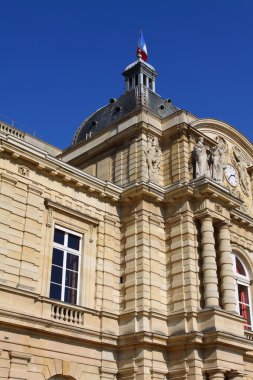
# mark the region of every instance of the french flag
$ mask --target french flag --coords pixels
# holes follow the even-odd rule
[[[143,35],[142,31],[140,30],[139,40],[138,41],[137,56],[141,55],[141,59],[146,62],[148,57],[147,52],[147,48]]]

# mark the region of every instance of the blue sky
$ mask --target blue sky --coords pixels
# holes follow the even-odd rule
[[[69,146],[75,131],[83,120],[90,114],[107,103],[110,98],[120,96],[124,91],[124,82],[121,74],[126,66],[135,60],[139,28],[142,28],[148,49],[149,57],[148,62],[154,66],[159,73],[156,90],[163,98],[171,98],[174,104],[189,111],[199,117],[211,117],[225,121],[235,127],[253,141],[252,119],[251,115],[253,96],[253,0],[165,0],[161,1],[139,0],[122,1],[108,0],[0,0],[0,12],[1,16],[0,31],[0,119],[9,122],[14,121],[15,126],[62,148]]]

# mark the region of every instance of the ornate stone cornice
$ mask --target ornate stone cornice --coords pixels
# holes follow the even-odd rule
[[[123,202],[127,202],[132,199],[141,198],[147,196],[157,202],[162,202],[164,198],[164,192],[163,188],[151,182],[137,182],[135,183],[130,185],[125,188],[124,189],[121,194],[121,201]]]
[[[253,218],[243,213],[238,210],[231,210],[230,214],[231,216],[231,220],[236,222],[244,227],[244,228],[252,231],[253,229]]]
[[[185,182],[178,182],[172,185],[165,188],[164,195],[164,202],[167,204],[171,204],[176,202],[174,201],[186,200],[192,198],[193,194],[194,194],[192,186],[189,186],[189,184]]]
[[[81,191],[93,193],[95,197],[104,199],[105,198],[110,201],[116,202],[119,198],[122,191],[122,188],[112,183],[105,181],[103,181],[68,164],[63,162],[60,160],[49,155],[47,152],[18,139],[12,136],[5,136],[1,140],[1,146],[3,151],[12,156],[21,159],[29,165],[29,167],[37,171],[41,171],[45,176],[57,178],[60,181]]]
[[[193,194],[195,199],[211,199],[217,201],[215,202],[220,202],[225,205],[229,210],[234,209],[241,206],[243,202],[239,199],[232,195],[229,190],[222,186],[217,184],[213,181],[207,177],[203,176],[190,182],[189,184],[193,189]]]

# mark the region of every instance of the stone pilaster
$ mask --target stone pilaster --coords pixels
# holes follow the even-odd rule
[[[150,370],[152,376],[152,380],[165,380],[167,379],[167,375],[168,371],[163,369],[158,368],[154,368]]]
[[[138,147],[138,142],[136,138],[134,138],[131,143],[129,147],[128,160],[128,178],[130,183],[136,181],[137,179],[137,165]]]
[[[18,281],[18,270],[20,255],[21,255],[20,251],[19,240],[16,232],[12,226],[11,222],[13,218],[13,214],[14,202],[13,196],[15,193],[15,188],[17,181],[11,176],[1,172],[0,177],[0,202],[1,206],[0,223],[1,226],[0,231],[0,283],[16,285]],[[11,255],[11,260],[9,258]]]
[[[166,229],[167,245],[168,249],[167,254],[168,293],[168,308],[172,311],[180,311],[185,309],[194,310],[198,307],[197,268],[197,262],[198,258],[197,253],[196,228],[193,221],[193,215],[187,202],[182,202],[181,207],[182,213],[166,220]],[[173,215],[173,205],[168,211]]]
[[[10,356],[8,351],[0,349],[0,368],[1,380],[7,380],[9,379],[10,363]]]
[[[185,368],[181,369],[178,369],[169,371],[168,374],[168,380],[183,380],[188,378],[188,370]]]
[[[109,215],[104,215],[104,223],[100,223],[98,230],[98,248],[96,288],[96,307],[109,311],[113,310],[116,312],[119,307],[119,291],[116,284],[117,284],[115,277],[119,278],[119,256],[117,253],[119,250],[119,232],[117,224],[117,219]]]
[[[37,285],[39,268],[39,255],[41,247],[41,243],[43,226],[43,218],[44,204],[42,195],[43,191],[39,187],[32,185],[28,185],[25,189],[25,196],[23,199],[23,206],[25,209],[25,214],[23,228],[22,251],[20,260],[19,281],[18,288],[26,290],[34,291]]]
[[[17,352],[11,351],[10,356],[11,360],[11,364],[10,371],[8,379],[11,380],[26,380],[28,377],[28,369],[27,367],[31,359],[31,355],[26,353]]]
[[[230,240],[230,234],[229,227],[227,223],[223,223],[218,227],[219,253],[220,274],[221,282],[221,288],[222,306],[225,311],[232,312],[236,313],[236,309],[235,288],[233,274],[233,268],[231,252],[232,252]]]
[[[218,281],[217,274],[217,270],[216,255],[215,246],[214,233],[213,222],[211,216],[207,215],[201,219],[201,231],[202,237],[201,244],[202,248],[203,270],[204,296],[205,300],[205,307],[219,307]]]
[[[114,369],[109,367],[101,366],[99,369],[100,376],[100,380],[115,380],[116,378],[117,372],[118,371]]]

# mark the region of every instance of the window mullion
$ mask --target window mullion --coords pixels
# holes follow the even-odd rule
[[[248,296],[249,304],[250,320],[251,326],[250,326],[252,330],[252,327],[252,306],[250,294],[250,288],[248,284],[247,288]]]
[[[64,248],[63,268],[62,281],[62,287],[61,300],[64,301],[65,290],[66,276],[66,268],[67,256],[67,252]]]
[[[79,293],[80,285],[79,287],[80,283],[79,285],[81,275],[80,273],[81,263],[80,265],[81,261],[81,257],[80,252],[79,250],[78,268],[77,275],[77,304],[79,304]],[[81,245],[82,241],[80,238],[80,248],[79,248],[81,251]]]

